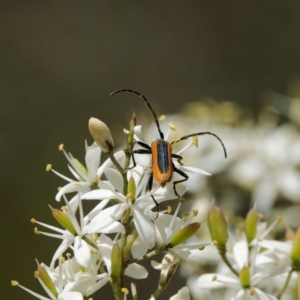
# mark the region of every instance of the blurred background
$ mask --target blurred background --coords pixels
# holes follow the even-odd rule
[[[166,114],[178,129],[179,135],[208,130],[220,136],[228,149],[228,160],[224,160],[219,144],[210,137],[200,137],[199,144],[183,162],[192,163],[213,174],[210,178],[190,179],[190,197],[198,201],[199,206],[215,197],[221,208],[243,218],[254,202],[266,216],[280,213],[286,216],[285,226],[298,227],[300,218],[300,139],[299,135],[300,115],[300,76],[299,1],[184,1],[145,2],[131,1],[18,1],[2,2],[0,9],[0,102],[1,209],[0,213],[2,272],[2,297],[13,299],[33,299],[27,293],[10,287],[10,280],[14,279],[37,292],[43,293],[37,281],[33,279],[36,258],[48,264],[59,242],[33,234],[32,217],[54,225],[48,205],[58,206],[54,199],[58,186],[65,184],[61,179],[45,171],[46,164],[51,162],[55,169],[68,175],[67,163],[57,146],[61,143],[79,160],[84,160],[84,140],[92,141],[86,125],[90,117],[98,117],[111,128],[117,147],[124,146],[122,130],[127,125],[135,108],[138,122],[144,126],[148,143],[157,135],[147,127],[152,121],[151,116],[140,99],[128,93],[109,98],[109,93],[120,88],[132,88],[146,95],[158,114]],[[184,285],[184,280],[178,276],[162,298],[167,299]],[[156,288],[158,274],[153,271],[155,279],[147,283],[147,295]],[[109,288],[101,291],[101,299],[111,299]],[[145,287],[141,281],[137,287],[141,290]]]

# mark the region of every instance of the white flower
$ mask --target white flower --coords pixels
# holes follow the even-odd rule
[[[132,172],[137,186],[136,191],[137,199],[129,199],[122,194],[116,191],[114,186],[120,186],[120,184],[116,184],[112,185],[99,181],[100,190],[94,190],[86,194],[81,198],[89,200],[95,199],[99,200],[116,199],[120,201],[120,203],[108,208],[104,210],[93,218],[90,223],[86,233],[90,233],[99,232],[99,228],[103,226],[103,223],[108,226],[117,220],[121,218],[126,209],[130,208],[133,213],[133,220],[137,231],[142,242],[141,247],[144,248],[140,251],[145,252],[153,247],[155,243],[155,230],[153,222],[155,218],[156,213],[152,212],[151,208],[155,206],[150,193],[145,193],[146,186],[148,181],[148,175],[144,171],[142,165],[138,165],[130,173]],[[152,193],[158,203],[173,198],[173,193],[168,190],[160,188]],[[110,182],[116,182],[120,180],[121,175],[115,171],[114,174],[110,173]],[[103,220],[103,216],[107,216],[107,218]]]
[[[61,174],[53,169],[49,167],[51,171],[60,177],[69,182],[69,183],[62,187],[59,191],[56,196],[56,200],[59,201],[63,195],[67,193],[78,192],[82,194],[94,189],[98,189],[98,181],[105,171],[106,167],[110,167],[113,165],[112,161],[108,158],[100,167],[101,150],[95,141],[89,148],[85,142],[86,153],[85,157],[86,167],[84,166],[76,159],[70,154],[69,154],[63,149],[63,145],[60,145],[60,149],[64,154],[69,163],[68,167],[71,172],[75,178],[75,180],[67,177]],[[118,161],[124,157],[124,151],[120,151],[115,153],[115,157]],[[73,206],[73,202],[77,202],[77,194],[70,202]]]
[[[155,223],[156,229],[158,234],[157,235],[158,244],[168,246],[174,235],[183,228],[190,224],[194,216],[189,214],[184,214],[183,218],[181,219],[177,217],[179,210],[181,206],[181,202],[180,202],[173,216],[165,214],[166,215],[160,214]],[[211,242],[207,243],[201,243],[189,244],[183,243],[175,246],[167,250],[173,254],[174,260],[171,264],[165,264],[159,263],[155,261],[151,261],[152,267],[158,270],[165,269],[163,268],[168,268],[179,261],[180,257],[186,258],[190,254],[190,250],[197,249],[201,248],[208,245],[211,245]]]
[[[112,250],[114,243],[109,237],[104,234],[101,234],[97,242],[98,247],[104,261],[109,274],[111,273],[111,262]],[[142,266],[136,263],[133,263],[128,265],[125,271],[125,275],[131,277],[135,279],[142,279],[147,277],[148,273],[146,269]]]
[[[46,270],[53,282],[57,289],[59,293],[76,292],[80,292],[83,296],[87,297],[95,292],[101,288],[109,281],[109,277],[108,273],[98,274],[99,266],[101,262],[99,259],[99,255],[95,254],[89,266],[83,269],[82,270],[82,265],[78,263],[75,257],[65,260],[61,258],[59,260],[59,266],[55,269],[50,268],[43,264],[40,265]]]
[[[250,274],[250,286],[243,286],[242,280],[241,280],[235,275],[227,270],[222,274],[205,274],[200,276],[197,281],[197,287],[203,290],[208,289],[215,289],[227,287],[229,290],[233,289],[231,299],[276,299],[276,296],[263,292],[259,287],[261,283],[269,278],[283,273],[286,268],[286,261],[277,261],[268,253],[261,252],[260,254],[254,251],[254,255],[250,255],[248,249],[248,245],[246,241],[235,242],[233,250],[233,258],[234,260],[233,267],[240,273],[245,266]],[[248,265],[250,261],[251,265]]]
[[[61,293],[56,297],[52,294],[48,296],[51,298],[48,298],[36,293],[29,289],[19,284],[18,282],[14,281],[12,283],[13,286],[17,286],[24,290],[35,297],[41,300],[84,300],[84,298],[82,294],[78,292],[71,292]],[[47,292],[49,291],[46,287],[45,291]]]
[[[190,300],[190,295],[188,287],[184,286],[186,287],[181,288],[178,292],[178,293],[171,297],[170,300]]]
[[[57,233],[51,233],[40,231],[37,233],[64,240],[57,249],[52,259],[51,268],[53,268],[56,260],[74,243],[74,255],[79,264],[86,267],[90,264],[91,258],[91,251],[95,249],[90,245],[96,242],[86,233],[89,232],[90,220],[96,215],[101,215],[102,221],[97,232],[112,233],[119,232],[124,234],[124,227],[119,222],[115,221],[111,222],[105,220],[110,219],[109,209],[103,209],[109,200],[105,200],[100,203],[88,214],[84,217],[82,208],[81,197],[78,195],[76,199],[79,203],[74,205],[79,208],[79,221],[77,220],[75,212],[64,195],[63,197],[66,202],[67,208],[64,212],[69,218],[75,231],[76,232],[72,232],[34,220],[34,222],[44,227],[52,230]],[[101,213],[105,210],[105,214]],[[90,232],[94,234],[94,231]]]

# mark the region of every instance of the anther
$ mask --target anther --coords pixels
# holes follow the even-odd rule
[[[168,123],[169,127],[172,131],[176,131],[176,127],[171,123]]]
[[[64,147],[64,144],[60,144],[59,147],[59,151],[62,151]]]
[[[46,167],[46,171],[50,171],[52,167],[52,165],[51,164],[47,164]]]

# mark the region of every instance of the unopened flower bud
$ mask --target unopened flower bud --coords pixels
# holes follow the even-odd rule
[[[292,248],[291,253],[292,266],[295,267],[299,268],[300,266],[300,228],[299,226],[295,235],[293,244]]]
[[[172,247],[171,248],[184,242],[191,237],[197,232],[201,225],[201,223],[199,223],[195,222],[195,223],[190,224],[180,230],[174,235],[169,244],[168,247]]]
[[[245,222],[245,233],[247,240],[248,244],[256,237],[257,221],[257,213],[254,207],[248,213]]]
[[[112,281],[114,281],[118,280],[119,277],[121,272],[122,262],[122,255],[120,247],[117,242],[113,247],[111,257],[111,277]]]
[[[55,297],[58,297],[58,293],[53,282],[45,268],[43,268],[39,263],[38,265],[37,272],[36,274],[49,290]]]
[[[128,182],[128,194],[131,194],[131,198],[132,202],[134,202],[136,193],[136,186],[134,178],[131,176]]]
[[[107,153],[112,151],[114,147],[114,144],[112,136],[109,129],[106,124],[101,121],[98,119],[92,117],[89,121],[89,130],[91,134],[95,141],[102,150],[103,152]]]
[[[215,205],[214,205],[209,209],[208,214],[208,225],[212,240],[215,240],[217,243],[217,248],[221,251],[226,251],[226,244],[228,237],[227,226],[224,214],[220,208],[219,208]]]
[[[62,211],[58,209],[53,209],[50,205],[51,211],[52,209],[52,214],[53,216],[56,220],[62,227],[66,229],[73,234],[76,235],[77,233],[69,216]]]
[[[245,289],[249,288],[251,285],[251,276],[250,271],[248,267],[244,266],[240,271],[239,276],[240,282],[242,287]]]

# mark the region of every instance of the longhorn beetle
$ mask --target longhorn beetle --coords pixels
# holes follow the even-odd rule
[[[134,154],[152,154],[152,171],[149,178],[149,184],[148,182],[149,191],[151,191],[153,183],[153,177],[159,185],[163,187],[172,180],[173,174],[175,172],[181,175],[184,178],[173,182],[173,189],[175,194],[179,199],[183,200],[181,196],[177,193],[176,188],[176,184],[181,183],[188,180],[189,176],[182,171],[176,168],[172,160],[174,158],[182,165],[181,161],[183,158],[179,155],[172,153],[172,145],[191,137],[203,135],[211,135],[218,139],[222,146],[224,153],[226,159],[227,155],[226,149],[222,141],[216,134],[209,132],[201,132],[189,134],[182,137],[170,143],[164,140],[164,135],[160,128],[160,125],[158,120],[156,114],[152,108],[146,97],[136,91],[129,89],[120,89],[111,93],[109,96],[112,96],[118,93],[123,92],[128,92],[133,93],[142,98],[152,114],[158,130],[160,138],[155,141],[151,143],[151,146],[140,141],[134,142],[139,145],[145,149],[132,150],[132,157],[134,165],[136,165],[133,153]],[[152,194],[151,196],[156,205],[157,209],[157,214],[159,211],[159,206]]]

